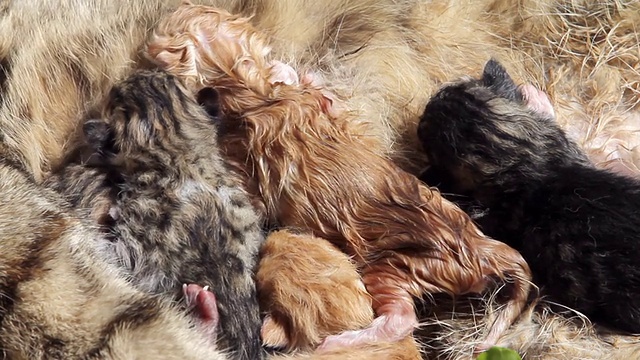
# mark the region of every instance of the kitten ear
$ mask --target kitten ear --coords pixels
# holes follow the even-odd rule
[[[483,85],[491,89],[495,94],[510,100],[513,101],[522,101],[523,97],[522,94],[513,80],[501,63],[492,58],[486,64],[483,72],[482,79]]]
[[[284,324],[278,321],[270,314],[265,317],[261,331],[261,336],[263,340],[263,345],[270,347],[281,348],[286,348],[289,344],[289,340],[287,336],[287,332]]]
[[[149,50],[149,54],[154,54],[152,60],[161,68],[165,69],[178,63],[181,56],[180,54],[173,53],[166,50],[162,50],[154,53],[153,49]]]
[[[200,106],[202,106],[210,117],[214,119],[219,117],[221,114],[219,99],[219,94],[215,89],[206,87],[199,91],[196,95],[196,100]]]
[[[540,115],[554,119],[555,117],[555,112],[550,100],[546,93],[538,89],[531,84],[523,84],[519,89],[523,95],[524,101],[527,107]]]
[[[281,83],[287,85],[291,85],[298,84],[300,81],[297,72],[289,65],[283,63],[283,62],[274,60],[270,63],[271,69],[269,77],[269,82],[272,84]]]
[[[102,152],[109,151],[109,152],[113,151],[113,132],[106,122],[100,119],[88,119],[83,126],[83,131],[85,139],[91,148]]]

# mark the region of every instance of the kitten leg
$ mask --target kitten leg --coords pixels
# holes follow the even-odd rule
[[[262,333],[263,344],[287,347],[287,350],[300,350],[315,349],[326,336],[337,334],[343,331],[360,329],[371,324],[374,318],[371,299],[366,290],[356,266],[349,257],[328,241],[309,234],[296,234],[283,229],[270,233],[260,251],[261,256],[256,278],[261,309],[269,314],[263,322]]]
[[[193,308],[198,316],[202,326],[206,329],[207,333],[215,340],[219,316],[217,308],[217,304],[215,296],[212,292],[208,290],[208,286],[202,287],[195,284],[184,284],[182,289],[187,307]]]
[[[520,90],[524,97],[526,105],[532,110],[539,114],[550,117],[555,119],[555,112],[553,107],[546,93],[538,89],[534,86],[530,84],[525,84],[520,86]]]
[[[386,342],[397,342],[411,335],[418,322],[414,307],[412,295],[409,291],[413,284],[407,275],[395,269],[390,265],[371,267],[363,274],[363,281],[373,300],[374,310],[378,316],[367,328],[355,331],[347,331],[340,334],[327,337],[318,349],[322,351],[340,347],[355,346],[367,343]]]
[[[496,345],[499,339],[502,335],[520,315],[526,304],[532,286],[529,267],[519,252],[507,245],[499,241],[487,238],[478,244],[482,252],[485,263],[483,270],[487,282],[484,287],[485,290],[488,285],[489,276],[497,276],[503,279],[505,283],[504,289],[509,300],[499,311],[495,320],[489,329],[489,331],[483,342],[476,347],[475,352],[477,354],[487,350],[491,347]]]
[[[494,277],[505,280],[509,301],[498,311],[496,319],[488,328],[488,333],[474,351],[479,353],[495,345],[504,332],[510,327],[525,306],[530,287],[528,266],[519,253],[504,243],[478,235],[472,237],[475,248],[480,249],[480,253],[470,257],[471,263],[459,264],[460,259],[450,259],[451,253],[441,253],[442,258],[418,259],[397,254],[381,263],[368,265],[363,275],[363,281],[372,297],[374,309],[378,316],[368,328],[358,331],[350,331],[326,338],[320,349],[324,350],[335,347],[350,346],[379,341],[398,341],[409,335],[418,324],[413,305],[413,296],[419,297],[425,294],[445,293],[456,295],[486,292]]]

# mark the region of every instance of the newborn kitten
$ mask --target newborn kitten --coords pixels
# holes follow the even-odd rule
[[[263,343],[273,346],[283,346],[290,350],[315,348],[328,336],[344,331],[361,329],[370,324],[374,318],[371,298],[366,290],[354,261],[327,240],[302,232],[287,229],[272,232],[267,238],[260,252],[259,270],[257,272],[258,293],[262,309],[267,312],[262,332]]]
[[[129,272],[134,283],[146,292],[180,296],[183,283],[210,285],[214,288],[220,316],[219,346],[234,351],[237,359],[256,359],[262,357],[260,334],[261,325],[255,283],[253,278],[259,247],[263,240],[260,218],[253,209],[245,192],[223,162],[218,151],[215,118],[211,118],[184,89],[181,83],[174,77],[162,72],[140,71],[114,87],[108,97],[102,120],[89,120],[84,126],[85,137],[95,154],[86,165],[71,165],[45,183],[63,193],[74,206],[91,209],[92,218],[107,228],[112,239],[118,261]],[[199,286],[190,285],[184,288],[186,297],[194,301],[204,320],[217,321],[209,316],[206,304],[211,298]]]
[[[463,211],[420,182],[416,177],[404,171],[379,151],[378,140],[366,134],[367,123],[340,106],[340,99],[312,73],[299,72],[271,56],[268,35],[256,30],[248,19],[217,8],[185,3],[159,24],[146,49],[146,55],[159,66],[179,76],[195,92],[207,87],[218,91],[224,126],[224,154],[243,171],[251,193],[262,199],[271,224],[298,229],[329,241],[353,258],[372,301],[376,319],[365,329],[348,331],[326,337],[319,349],[325,351],[342,347],[401,340],[411,335],[418,322],[413,299],[436,293],[455,295],[485,292],[498,281],[504,281],[508,305],[502,307],[483,340],[474,350],[481,351],[493,345],[520,314],[530,289],[528,267],[519,253],[504,243],[485,237]]]
[[[168,299],[142,292],[126,281],[122,270],[99,255],[111,244],[85,217],[78,215],[59,194],[35,183],[28,173],[17,164],[5,145],[0,142],[0,210],[0,231],[2,235],[0,258],[0,359],[189,359],[227,360],[226,355],[217,348],[207,335],[208,330],[198,326]]]
[[[481,79],[465,80],[442,88],[427,104],[418,132],[431,165],[422,178],[432,185],[440,184],[442,192],[450,192],[459,195],[452,199],[478,215],[475,219],[485,233],[518,249],[528,262],[534,274],[534,280],[550,298],[583,313],[593,320],[629,332],[640,333],[640,245],[640,181],[594,167],[576,144],[570,141],[555,122],[553,109],[545,94],[528,85],[518,88],[500,64],[492,60],[487,63]],[[482,208],[484,212],[477,214],[477,208]]]

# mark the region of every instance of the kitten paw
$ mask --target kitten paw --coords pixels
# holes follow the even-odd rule
[[[210,291],[208,286],[202,287],[195,284],[183,284],[183,292],[186,304],[190,308],[196,313],[202,326],[206,328],[208,333],[215,338],[219,317],[215,295]]]
[[[409,317],[398,314],[389,313],[376,318],[369,327],[361,330],[351,331],[347,331],[337,335],[328,336],[318,348],[317,352],[322,352],[331,350],[342,347],[351,347],[380,342],[398,342],[409,336],[417,325],[417,321],[415,317]]]

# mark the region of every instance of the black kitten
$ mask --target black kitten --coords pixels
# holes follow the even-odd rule
[[[595,321],[629,332],[640,333],[640,216],[640,181],[595,168],[577,146],[570,141],[555,122],[553,109],[545,94],[528,85],[518,88],[502,66],[492,59],[487,64],[481,79],[466,80],[443,88],[430,100],[421,119],[418,134],[432,166],[423,174],[423,180],[433,185],[441,185],[441,191],[456,194],[454,200],[468,211],[485,210],[475,218],[485,233],[518,249],[529,263],[534,274],[534,280],[551,299],[582,312]]]

